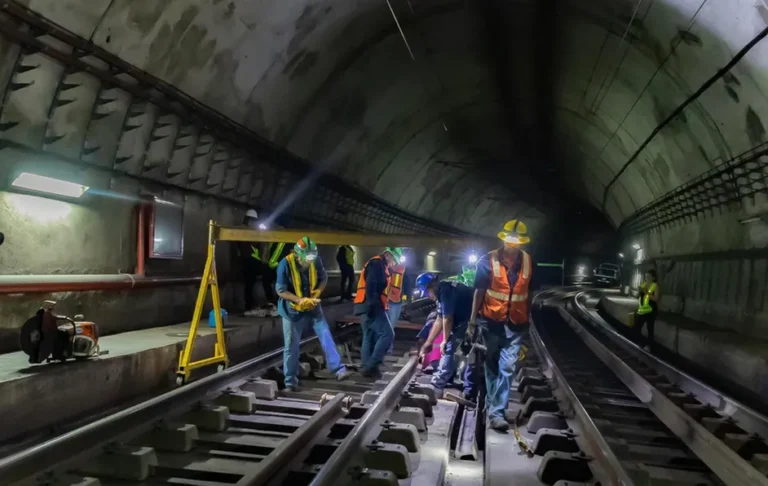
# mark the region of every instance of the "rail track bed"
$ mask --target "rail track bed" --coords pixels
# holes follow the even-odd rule
[[[591,292],[562,289],[540,293],[534,302],[530,332],[524,341],[526,354],[513,376],[507,414],[510,430],[505,433],[486,428],[482,404],[474,409],[446,400],[438,400],[413,351],[415,326],[404,326],[379,381],[355,373],[341,383],[326,371],[316,338],[302,342],[301,389],[291,392],[282,388],[281,349],[204,378],[39,445],[0,460],[0,484],[12,486],[151,486],[172,484],[189,486],[314,485],[502,486],[661,485],[667,486],[768,485],[768,450],[762,438],[768,436],[768,419],[640,349],[599,319]],[[336,334],[342,358],[348,363],[359,363],[359,325],[341,325]]]

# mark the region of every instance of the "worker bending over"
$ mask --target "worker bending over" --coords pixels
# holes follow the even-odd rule
[[[438,368],[431,378],[431,383],[434,387],[438,398],[442,398],[446,387],[452,382],[458,367],[458,360],[456,356],[456,351],[465,338],[468,323],[471,313],[474,293],[473,289],[456,280],[446,280],[439,282],[436,273],[424,273],[417,278],[416,285],[421,293],[437,303],[437,319],[421,350],[421,356],[427,356],[432,350],[433,344],[442,329],[443,340],[441,346],[441,356]],[[473,395],[474,380],[470,373],[465,373],[464,382],[464,398],[467,399]]]
[[[523,338],[528,329],[529,301],[528,289],[532,271],[532,261],[530,255],[519,248],[530,241],[525,224],[517,220],[510,220],[498,235],[503,242],[502,247],[483,256],[477,264],[472,312],[467,332],[471,340],[479,328],[487,348],[485,356],[486,407],[490,426],[501,431],[509,429],[505,414],[512,378],[515,373]]]
[[[355,300],[355,314],[362,316],[361,323],[363,338],[361,351],[363,368],[361,373],[365,376],[378,378],[380,374],[379,368],[392,343],[394,335],[387,313],[389,301],[390,269],[399,263],[402,256],[402,249],[387,247],[383,253],[372,258],[366,263],[360,275]]]
[[[278,266],[276,288],[279,298],[278,311],[282,319],[284,339],[284,371],[286,388],[292,391],[298,390],[298,380],[297,375],[300,351],[299,346],[303,332],[312,326],[324,352],[328,369],[340,380],[348,378],[348,372],[342,363],[321,307],[319,298],[327,283],[327,276],[321,260],[318,256],[316,244],[307,237],[303,237],[294,245],[294,251],[281,260]]]

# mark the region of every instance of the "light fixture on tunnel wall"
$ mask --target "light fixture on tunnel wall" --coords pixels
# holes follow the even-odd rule
[[[745,219],[739,220],[739,223],[743,225],[749,224],[761,221],[763,220],[765,216],[753,216],[755,217],[750,217]]]
[[[468,259],[469,263],[476,263],[478,258],[476,254],[473,253],[469,255]]]
[[[624,254],[622,253],[618,253],[618,257],[621,259],[625,258],[624,257]]]
[[[641,248],[640,244],[636,243],[635,242],[632,246],[632,248],[636,250],[640,250]]]
[[[12,186],[18,188],[36,192],[51,194],[71,198],[80,198],[90,187],[80,184],[61,180],[30,173],[23,172],[12,182]]]
[[[428,254],[428,256],[433,257],[437,255],[437,252],[435,251],[430,251]]]
[[[266,230],[268,228],[266,224],[264,223],[260,223],[258,227],[262,230]]]

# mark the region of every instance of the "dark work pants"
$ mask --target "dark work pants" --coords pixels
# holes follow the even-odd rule
[[[277,276],[277,270],[266,267],[263,272],[262,277],[263,290],[268,303],[277,305],[277,297],[275,289],[275,284]]]
[[[635,314],[635,327],[637,334],[638,342],[647,344],[652,351],[655,345],[654,335],[655,321],[657,314],[656,310],[647,314]],[[647,339],[643,337],[642,332],[644,326],[647,326]]]
[[[260,272],[258,268],[246,266],[244,269],[244,289],[245,311],[252,310],[255,308],[255,300],[253,292],[255,284],[259,276]]]
[[[348,264],[343,264],[345,265],[340,265],[341,276],[340,283],[340,297],[345,298],[352,299],[352,294],[355,276],[354,267]]]

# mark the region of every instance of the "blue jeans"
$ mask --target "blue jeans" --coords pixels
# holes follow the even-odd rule
[[[489,419],[498,418],[505,419],[505,412],[509,397],[511,382],[517,367],[518,355],[522,344],[522,340],[527,331],[527,327],[520,330],[513,330],[507,335],[507,327],[502,324],[488,321],[479,316],[477,320],[478,330],[482,333],[487,349],[485,357],[486,407]]]
[[[389,322],[392,328],[393,334],[393,341],[388,351],[388,354],[391,354],[393,350],[394,338],[394,333],[395,327],[399,319],[400,315],[402,311],[403,302],[397,303],[389,302],[387,314],[389,318]]]
[[[291,321],[283,317],[282,321],[284,338],[284,370],[286,386],[295,386],[299,383],[297,375],[300,353],[299,345],[304,332],[312,326],[324,352],[328,370],[337,375],[346,371],[336,348],[335,343],[327,322],[322,312],[317,313],[308,313],[300,317],[299,321]]]
[[[465,368],[463,377],[464,393],[466,398],[475,401],[477,397],[479,389],[480,373],[480,363],[467,363]]]
[[[366,314],[362,318],[361,325],[363,332],[363,337],[361,353],[362,363],[364,371],[377,371],[389,349],[392,343],[394,337],[394,333],[387,319],[386,311],[379,311],[372,317]]]
[[[439,391],[444,390],[447,385],[452,382],[457,370],[458,364],[455,353],[466,332],[466,325],[463,324],[458,328],[452,330],[451,334],[445,341],[445,351],[441,357],[438,368],[431,380],[431,384]]]

